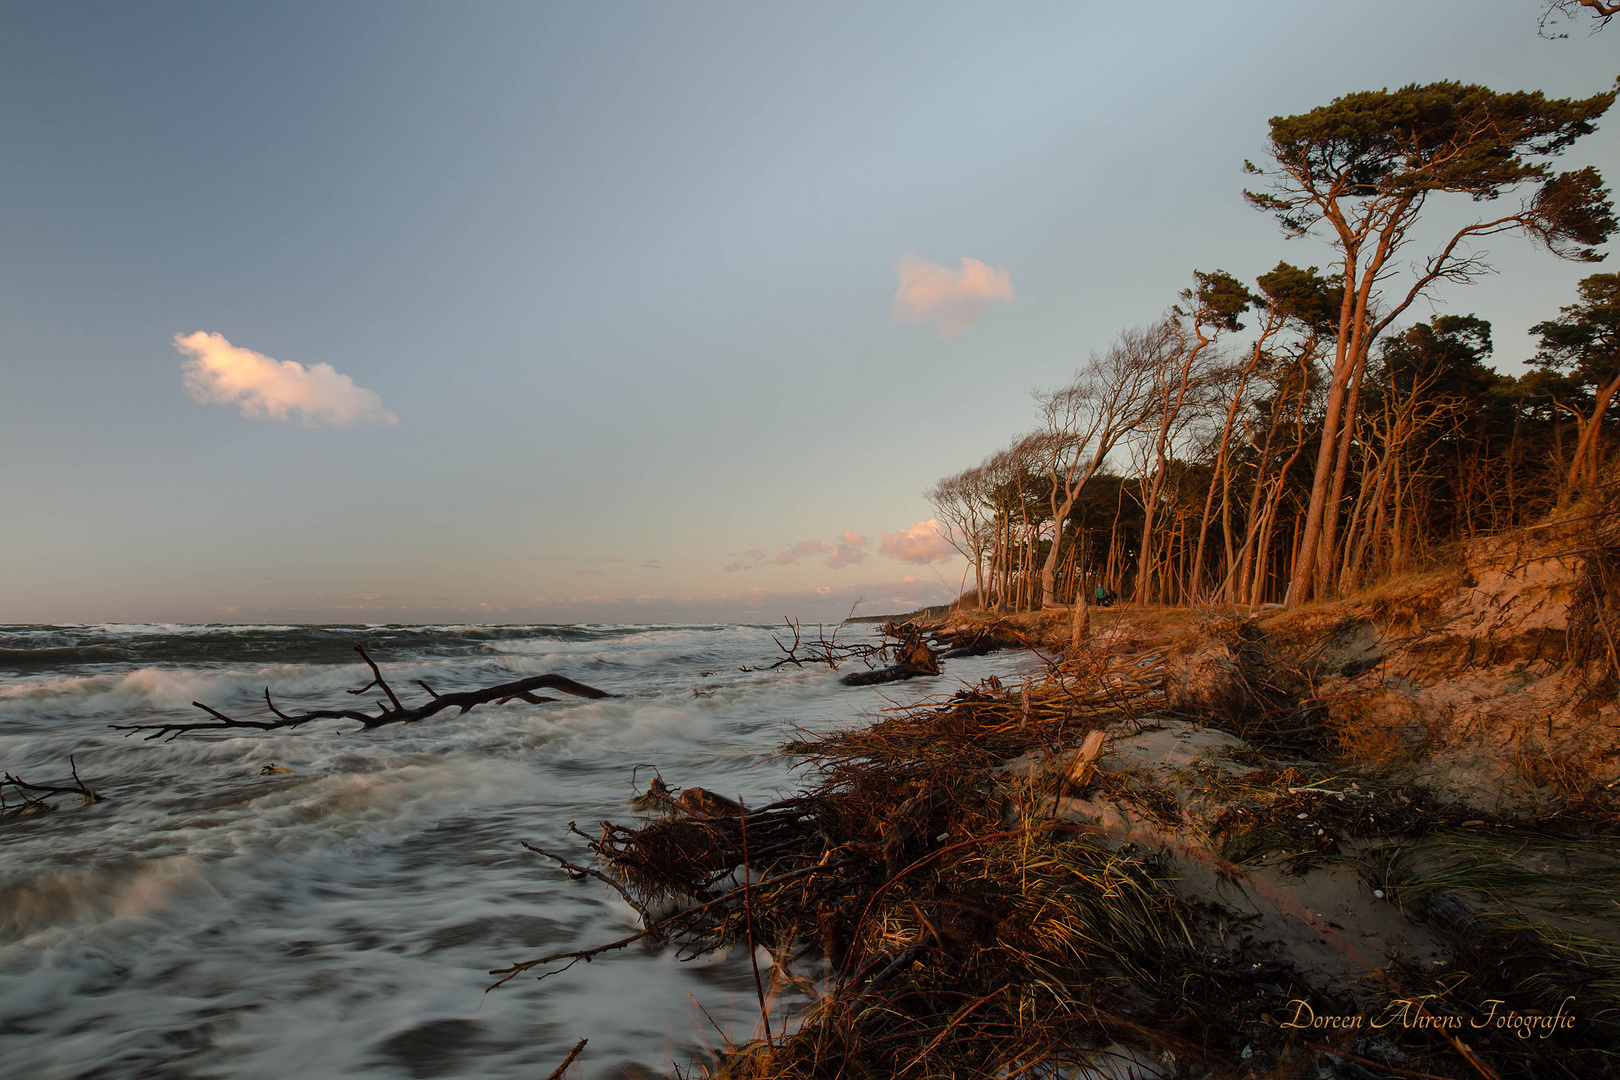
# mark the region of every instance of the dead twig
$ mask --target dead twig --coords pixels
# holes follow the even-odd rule
[[[561,1080],[569,1066],[576,1060],[586,1046],[588,1039],[582,1037],[575,1045],[558,1067],[548,1076],[547,1080]]]
[[[565,960],[570,962],[562,968],[536,976],[541,979],[566,971],[581,960],[588,962],[598,955],[624,948],[640,940],[661,934],[713,909],[740,902],[743,889],[739,887],[709,901],[693,906],[652,924],[639,932],[605,944],[587,949],[566,951],[492,970],[488,974],[504,976],[485,990],[487,992],[536,967]],[[854,861],[847,859],[785,872],[767,880],[771,888],[820,872],[831,873]]]
[[[572,877],[576,879],[588,876],[596,878],[615,890],[642,917],[644,926],[655,921],[648,910],[640,903],[618,882],[596,869],[575,864],[560,856],[522,840],[522,846],[536,853],[554,860]]]
[[[739,825],[741,833],[743,883],[742,888],[750,959],[761,1015],[764,1033],[768,1045],[772,1040],[767,1006],[758,967],[756,945],[753,926],[752,896],[750,886],[746,807],[740,795],[737,800]]]

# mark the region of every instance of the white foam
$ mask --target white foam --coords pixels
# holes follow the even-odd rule
[[[484,997],[490,966],[622,936],[635,920],[622,901],[593,881],[575,882],[519,846],[522,839],[578,856],[584,846],[565,826],[635,818],[628,806],[633,766],[654,764],[672,785],[698,784],[761,801],[797,783],[789,764],[774,758],[792,720],[817,728],[887,703],[874,691],[844,689],[825,668],[740,673],[777,655],[764,628],[597,627],[573,641],[555,633],[463,639],[447,653],[443,636],[373,654],[400,695],[418,700],[417,677],[443,690],[553,670],[622,695],[536,706],[518,701],[360,733],[352,722],[325,722],[305,729],[148,742],[110,732],[107,723],[194,715],[193,698],[243,717],[262,713],[265,684],[288,706],[361,704],[344,692],[370,678],[361,664],[151,664],[113,673],[69,665],[0,683],[0,764],[45,783],[65,776],[68,753],[107,801],[4,824],[0,879],[0,1014],[21,1024],[7,1038],[7,1068],[23,1075],[139,1074],[188,1046],[187,1069],[237,1077],[340,1077],[387,1066],[386,1038],[451,1020],[475,1042],[452,1071],[464,1077],[544,1076],[582,1034],[602,1062],[630,1059],[660,1068],[705,1038],[689,1021],[690,993],[739,1036],[758,1018],[744,956],[684,965],[655,950],[630,949],[544,983],[518,982]],[[951,692],[947,678],[888,691],[902,698]],[[951,666],[952,676],[1007,668],[1005,659],[987,658]],[[293,771],[261,776],[270,761]]]

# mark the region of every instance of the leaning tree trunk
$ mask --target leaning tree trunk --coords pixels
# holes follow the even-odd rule
[[[1603,418],[1610,402],[1620,388],[1620,373],[1615,379],[1600,391],[1595,403],[1592,417],[1587,423],[1574,453],[1566,484],[1571,489],[1596,483],[1599,470],[1599,452]]]

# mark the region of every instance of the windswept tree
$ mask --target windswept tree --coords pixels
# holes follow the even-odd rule
[[[1165,322],[1175,336],[1174,347],[1158,352],[1153,377],[1151,443],[1148,449],[1150,470],[1145,477],[1146,488],[1142,503],[1144,519],[1134,598],[1140,604],[1148,601],[1154,569],[1154,527],[1163,490],[1173,434],[1188,420],[1188,408],[1207,376],[1215,354],[1211,347],[1223,333],[1242,329],[1239,319],[1254,299],[1243,284],[1224,271],[1195,272],[1195,287],[1181,293],[1181,302],[1172,308]]]
[[[1177,325],[1170,319],[1146,328],[1127,330],[1104,353],[1094,353],[1070,383],[1055,391],[1036,394],[1041,410],[1041,428],[1020,442],[1021,456],[1051,483],[1049,496],[1053,535],[1040,572],[1042,605],[1056,605],[1055,581],[1064,525],[1087,483],[1096,476],[1119,441],[1151,419],[1156,382],[1181,343]]]
[[[1259,295],[1244,292],[1245,302],[1263,315],[1256,337],[1241,360],[1224,373],[1229,393],[1224,419],[1211,449],[1212,467],[1201,520],[1188,589],[1189,602],[1197,603],[1202,597],[1206,539],[1219,493],[1220,516],[1226,572],[1221,588],[1228,602],[1233,599],[1238,559],[1235,547],[1232,498],[1234,437],[1258,378],[1268,369],[1287,362],[1275,345],[1291,329],[1313,340],[1330,332],[1340,292],[1335,283],[1318,275],[1314,266],[1303,270],[1281,261],[1270,273],[1258,277]],[[1257,497],[1262,489],[1258,474],[1253,490]],[[1255,507],[1251,507],[1250,519],[1256,518]],[[1266,455],[1262,452],[1261,469]]]
[[[979,607],[986,607],[985,559],[993,547],[995,502],[993,473],[987,462],[941,480],[924,494],[947,527],[941,535],[972,564]]]
[[[1370,376],[1370,406],[1360,442],[1364,456],[1361,485],[1346,531],[1340,579],[1342,589],[1360,582],[1363,564],[1372,552],[1383,550],[1382,564],[1374,568],[1398,572],[1408,569],[1415,549],[1431,533],[1429,517],[1447,513],[1454,519],[1466,511],[1452,491],[1447,499],[1433,499],[1436,479],[1427,465],[1447,441],[1454,442],[1458,424],[1501,380],[1485,362],[1492,349],[1490,324],[1474,316],[1443,315],[1386,339]]]
[[[1322,418],[1321,442],[1286,603],[1296,607],[1327,587],[1335,564],[1337,516],[1342,502],[1361,382],[1372,341],[1437,282],[1467,282],[1490,268],[1469,244],[1474,239],[1512,232],[1526,234],[1560,257],[1593,262],[1602,257],[1594,250],[1616,228],[1608,195],[1595,168],[1555,174],[1548,161],[1590,131],[1615,98],[1613,91],[1584,99],[1550,99],[1539,93],[1497,93],[1480,86],[1443,82],[1347,95],[1302,115],[1272,118],[1268,146],[1272,164],[1264,168],[1245,162],[1246,170],[1270,180],[1269,191],[1244,193],[1253,206],[1273,214],[1289,236],[1300,236],[1322,228],[1335,246],[1345,287],[1338,320],[1333,368]],[[1464,194],[1481,205],[1524,191],[1517,207],[1478,217],[1456,230],[1387,295],[1426,201],[1435,194]]]
[[[1561,319],[1543,322],[1530,329],[1541,338],[1541,345],[1534,362],[1546,370],[1563,372],[1570,397],[1585,404],[1584,410],[1571,400],[1558,403],[1575,418],[1577,426],[1577,444],[1564,482],[1570,490],[1596,483],[1602,454],[1603,422],[1620,386],[1620,275],[1607,273],[1588,276],[1579,285],[1580,302],[1560,309]]]

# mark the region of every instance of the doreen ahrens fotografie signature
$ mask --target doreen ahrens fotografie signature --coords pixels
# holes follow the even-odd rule
[[[1573,1028],[1577,1017],[1567,1010],[1575,997],[1566,997],[1553,1015],[1538,1011],[1523,1012],[1501,1008],[1506,1002],[1491,998],[1483,1003],[1488,1011],[1473,1017],[1454,1015],[1436,1015],[1422,1006],[1423,1002],[1435,1000],[1437,995],[1426,995],[1420,998],[1396,998],[1380,1013],[1374,1016],[1359,1014],[1318,1014],[1304,999],[1292,999],[1288,1004],[1294,1011],[1280,1026],[1286,1029],[1380,1029],[1388,1027],[1447,1029],[1481,1029],[1492,1027],[1516,1031],[1520,1038],[1548,1038],[1552,1032]]]

